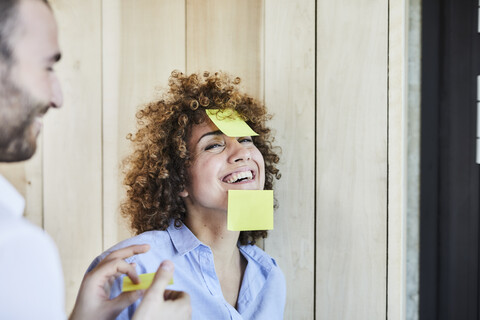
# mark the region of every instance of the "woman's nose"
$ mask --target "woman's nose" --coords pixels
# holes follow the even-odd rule
[[[229,147],[230,151],[229,158],[230,162],[234,163],[232,162],[246,161],[251,159],[251,153],[250,148],[239,142],[236,138],[232,138],[232,140]]]

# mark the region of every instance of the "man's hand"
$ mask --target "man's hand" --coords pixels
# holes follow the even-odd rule
[[[164,319],[169,320],[176,319],[180,320],[191,319],[191,309],[190,298],[187,293],[178,291],[166,290],[166,287],[173,276],[174,270],[174,265],[170,260],[165,260],[159,266],[152,284],[146,291],[143,299],[136,311],[132,320],[155,319]]]
[[[96,319],[103,320],[116,318],[120,312],[142,296],[143,291],[122,292],[118,297],[110,300],[110,289],[116,278],[123,274],[129,276],[133,283],[138,284],[139,280],[134,264],[127,263],[124,259],[136,254],[146,253],[149,249],[149,245],[134,245],[112,252],[91,271],[84,276],[70,320]],[[190,297],[187,293],[169,290],[164,290],[173,276],[174,266],[171,261],[165,260],[160,266],[149,289],[145,291],[143,299],[136,311],[133,319],[137,320],[150,319],[176,319],[180,320],[191,319]]]
[[[125,259],[133,255],[147,252],[149,249],[149,245],[134,245],[112,252],[91,271],[85,275],[82,281],[75,305],[69,320],[96,319],[113,319],[117,317],[120,312],[141,297],[142,292],[138,291],[126,292],[122,293],[114,299],[110,300],[110,289],[115,279],[122,274],[128,275],[135,285],[139,283],[139,279],[134,266],[126,262]]]

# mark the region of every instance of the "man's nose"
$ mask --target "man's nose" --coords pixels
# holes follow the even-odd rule
[[[56,108],[60,108],[63,104],[63,96],[60,84],[58,78],[53,72],[51,75],[51,90],[50,106]]]

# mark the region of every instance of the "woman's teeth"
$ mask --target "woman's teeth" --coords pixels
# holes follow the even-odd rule
[[[239,172],[231,174],[226,180],[225,182],[230,183],[234,183],[239,182],[245,180],[249,180],[253,178],[253,175],[251,171],[241,171],[243,172]]]

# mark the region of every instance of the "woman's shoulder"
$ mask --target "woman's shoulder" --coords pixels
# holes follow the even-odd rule
[[[161,244],[165,242],[170,241],[170,237],[167,231],[154,230],[152,231],[147,231],[130,238],[124,240],[118,243],[110,248],[106,252],[110,252],[129,246],[139,244],[150,244],[151,246],[155,246]]]
[[[168,257],[171,250],[171,242],[170,237],[167,231],[153,230],[155,231],[148,231],[122,241],[113,246],[95,258],[89,267],[87,272],[91,270],[107,256],[114,251],[133,245],[150,244],[150,249],[148,252],[130,257],[124,260],[130,263],[134,262],[142,264],[142,262],[146,261],[159,254],[166,256],[164,259]]]

